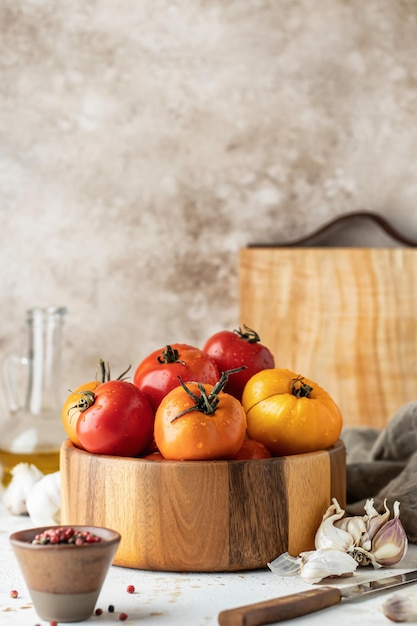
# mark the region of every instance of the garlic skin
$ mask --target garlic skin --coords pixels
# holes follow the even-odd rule
[[[297,557],[293,557],[286,553],[281,554],[278,558],[268,564],[269,569],[275,574],[281,576],[292,576],[298,573],[305,582],[311,584],[315,584],[328,577],[344,577],[353,575],[358,565],[354,558],[345,552],[334,549],[319,549],[317,550],[303,552]]]
[[[36,526],[45,526],[60,524],[60,471],[54,473],[45,475],[41,480],[34,485],[29,494],[26,502],[28,513],[32,523]]]
[[[282,576],[292,576],[299,573],[300,557],[293,557],[287,552],[280,554],[275,560],[266,564],[272,572],[277,575]]]
[[[353,575],[358,565],[354,558],[347,553],[336,549],[320,549],[313,551],[301,553],[300,574],[301,578],[307,583],[314,584],[319,582],[325,578],[332,577],[344,577]]]
[[[44,475],[35,465],[24,463],[18,463],[11,471],[12,478],[9,484],[6,488],[3,494],[3,501],[5,506],[12,515],[25,515],[28,513],[27,506],[27,499],[30,492],[36,483],[40,481]]]

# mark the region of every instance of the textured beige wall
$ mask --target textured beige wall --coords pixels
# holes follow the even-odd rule
[[[181,341],[199,345],[215,329],[235,327],[238,319],[237,250],[251,242],[285,241],[307,233],[336,215],[361,209],[380,212],[401,230],[417,237],[417,2],[413,0],[177,0],[66,0],[2,0],[0,4],[0,348],[3,354],[23,339],[25,309],[34,305],[63,304],[69,307],[65,339],[65,390],[92,374],[101,355],[118,371],[168,342]]]

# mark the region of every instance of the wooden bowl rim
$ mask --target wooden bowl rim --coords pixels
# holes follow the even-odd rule
[[[287,463],[293,460],[303,459],[320,454],[327,453],[328,454],[335,450],[339,450],[345,447],[343,440],[339,438],[333,445],[325,449],[320,449],[315,451],[290,455],[280,456],[274,456],[269,458],[253,459],[224,459],[202,460],[181,460],[159,459],[150,459],[143,457],[116,456],[91,453],[78,447],[68,439],[63,442],[62,448],[69,447],[74,453],[101,460],[114,460],[114,462],[131,463],[149,464],[153,466],[191,466],[202,467],[213,466],[232,465],[246,463]]]

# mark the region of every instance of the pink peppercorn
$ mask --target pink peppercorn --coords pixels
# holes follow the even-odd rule
[[[103,611],[101,608],[97,608],[95,611],[95,615],[99,616],[100,615],[104,612]]]
[[[135,586],[133,585],[128,585],[126,589],[127,593],[133,594],[134,592],[135,594]]]
[[[13,590],[10,591],[10,597],[13,598],[17,598],[19,594],[18,595],[18,591],[13,589]]]
[[[83,532],[70,527],[53,527],[35,536],[31,543],[34,543],[43,545],[54,544],[60,544],[81,545],[85,543],[91,543],[100,542],[101,538],[88,531]]]
[[[129,616],[125,613],[120,613],[119,618],[120,621],[125,621],[128,617]]]

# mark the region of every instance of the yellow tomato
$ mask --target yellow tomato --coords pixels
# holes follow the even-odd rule
[[[82,412],[83,402],[83,392],[94,392],[101,383],[96,380],[85,383],[78,387],[75,391],[70,393],[65,402],[62,409],[62,420],[65,431],[71,442],[79,448],[83,447],[80,443],[77,435],[76,428],[79,417]]]
[[[316,383],[287,369],[273,368],[264,370],[254,375],[247,383],[243,392],[242,403],[247,415],[247,428],[248,436],[264,444],[274,456],[290,455],[315,451],[328,448],[336,442],[340,435],[342,427],[342,418],[339,408],[329,394]]]

